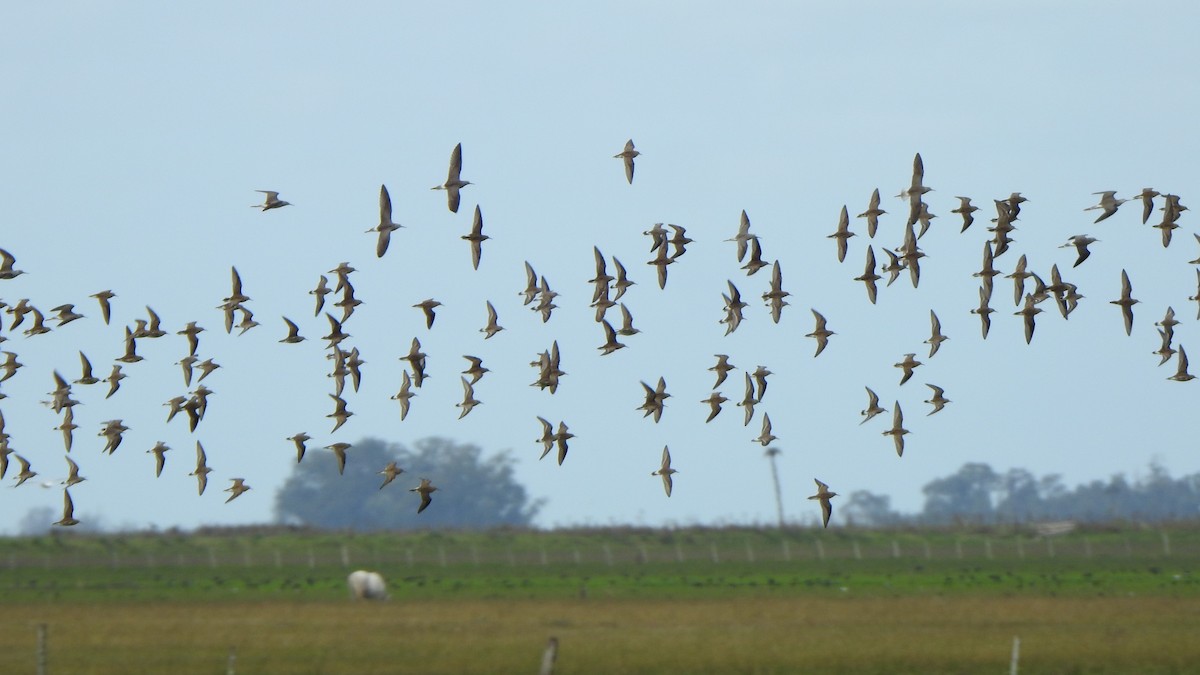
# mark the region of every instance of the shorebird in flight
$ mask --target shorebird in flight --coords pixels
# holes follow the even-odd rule
[[[390,195],[385,185],[381,185],[379,199],[380,223],[373,228],[366,231],[367,233],[374,232],[378,233],[376,252],[378,258],[382,258],[388,249],[390,242],[391,233],[403,226],[393,221]]]
[[[1133,320],[1133,315],[1132,306],[1140,301],[1131,298],[1131,283],[1126,271],[1123,269],[1121,274],[1122,284],[1122,290],[1119,299],[1109,302],[1120,307],[1123,315],[1124,324],[1127,335],[1131,335]]]
[[[262,211],[279,208],[290,205],[290,202],[279,200],[277,191],[255,190],[265,195],[265,199],[263,204],[250,205],[254,208],[261,208]]]
[[[1115,198],[1116,191],[1104,191],[1092,193],[1096,195],[1102,195],[1098,204],[1084,209],[1085,211],[1090,210],[1103,210],[1102,214],[1093,223],[1098,223],[1108,218],[1117,212],[1119,206],[1129,200]]]
[[[932,358],[938,351],[941,344],[950,338],[941,333],[941,324],[935,312],[931,309],[930,313],[931,327],[931,337],[923,342],[930,345],[929,358]]]
[[[420,493],[421,502],[417,512],[419,514],[425,510],[431,502],[431,494],[439,488],[433,486],[429,480],[421,477],[419,486],[410,489],[409,491]]]
[[[893,437],[897,455],[902,457],[904,449],[904,435],[911,433],[903,427],[903,414],[899,403],[897,400],[894,405],[893,416],[893,424],[891,428],[881,433],[884,435],[889,435]]]
[[[817,487],[817,494],[809,497],[810,500],[818,500],[822,510],[822,516],[823,528],[827,528],[832,511],[831,499],[839,494],[830,491],[828,485],[817,479],[813,479]]]
[[[243,478],[231,478],[232,485],[224,491],[231,493],[231,496],[227,499],[225,503],[228,503],[245,492],[251,490],[250,486],[246,485]]]
[[[860,218],[864,218],[867,220],[868,236],[874,239],[878,226],[878,216],[888,213],[880,208],[880,194],[877,187],[873,192],[869,202],[868,209],[855,217]]]
[[[74,508],[73,501],[68,491],[64,489],[64,505],[62,518],[52,524],[66,527],[77,525],[81,522],[73,516]]]
[[[353,446],[349,443],[340,442],[325,446],[325,448],[331,450],[335,456],[338,466],[339,475],[343,476],[347,457],[347,451]]]
[[[207,487],[207,475],[212,472],[211,468],[207,466],[206,454],[200,442],[196,441],[196,446],[197,462],[195,470],[188,475],[195,476],[198,482],[198,494],[202,496]]]
[[[879,405],[880,401],[878,396],[870,387],[865,387],[869,397],[868,407],[860,413],[864,418],[860,423],[860,425],[864,424],[875,416],[887,411]]]
[[[612,157],[623,159],[628,184],[632,184],[635,169],[634,158],[642,154],[635,149],[634,142],[630,138],[625,145],[623,151]]]
[[[671,459],[668,447],[664,446],[660,468],[650,474],[653,476],[661,476],[665,492],[668,498],[671,496],[673,485],[672,474],[679,472],[671,467]]]
[[[385,476],[383,483],[379,487],[380,490],[395,480],[395,478],[404,472],[403,468],[398,467],[396,461],[391,461],[377,474]]]
[[[457,213],[460,203],[460,189],[473,183],[461,180],[460,176],[462,164],[462,146],[459,142],[452,151],[446,182],[441,185],[433,186],[432,190],[446,190],[448,207],[451,212]]]

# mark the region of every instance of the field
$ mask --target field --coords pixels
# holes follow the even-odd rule
[[[49,673],[224,673],[232,651],[236,673],[535,673],[547,638],[561,641],[557,673],[1006,673],[1014,635],[1021,638],[1021,673],[1200,673],[1200,580],[1200,531],[1184,527],[1161,531],[1129,528],[1040,538],[1021,532],[837,532],[742,530],[528,532],[380,535],[297,534],[70,536],[0,540],[0,672],[33,672],[38,624],[46,624]],[[390,602],[356,604],[347,599],[345,575],[358,567],[381,571],[392,586]]]

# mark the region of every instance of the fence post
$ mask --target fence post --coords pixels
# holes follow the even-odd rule
[[[227,664],[226,675],[235,675],[236,669],[236,646],[231,646],[227,660]]]
[[[715,564],[720,562],[720,558],[718,552],[717,547],[715,542],[710,542],[710,553],[712,562]]]
[[[38,623],[36,631],[36,671],[37,675],[46,675],[47,671],[47,641],[48,625],[45,623]]]
[[[307,557],[308,565],[310,569],[315,568],[316,564],[314,550],[310,545],[307,551]]]
[[[1010,675],[1018,675],[1018,669],[1020,645],[1020,641],[1019,636],[1014,636],[1013,641],[1010,663]]]
[[[682,548],[678,540],[674,541],[675,555],[677,563],[683,563],[685,559]]]
[[[540,548],[540,560],[542,565],[544,566],[548,564],[547,555],[546,550],[544,544]]]
[[[575,564],[577,565],[581,563],[581,556],[578,548],[573,548],[573,559]]]
[[[1160,531],[1163,551],[1163,556],[1171,556],[1170,540],[1166,530]]]
[[[901,554],[899,544],[897,540],[893,539],[891,542],[892,548],[892,558],[899,558]]]
[[[751,541],[747,538],[745,541],[746,555],[748,562],[753,563],[755,562],[755,557]]]
[[[638,546],[638,562],[644,564],[648,562],[649,560],[648,552],[643,544],[639,543]]]
[[[350,556],[348,547],[346,544],[342,544],[340,548],[340,552],[342,564],[346,568],[350,567]]]
[[[861,560],[862,558],[861,550],[859,542],[855,539],[852,544],[854,558],[857,560]]]
[[[984,542],[985,548],[985,554],[986,558],[990,560],[993,559],[993,555],[992,544],[989,538],[985,538]]]
[[[614,563],[611,548],[608,542],[603,543],[603,549],[605,561],[607,566],[612,567]],[[543,552],[543,558],[544,556],[544,550]]]
[[[818,560],[825,561],[825,553],[823,543],[820,539],[815,539],[814,542]]]

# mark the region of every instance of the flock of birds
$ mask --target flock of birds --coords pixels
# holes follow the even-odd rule
[[[118,393],[126,366],[144,360],[138,353],[138,341],[158,339],[170,334],[149,306],[145,317],[124,328],[124,349],[105,378],[96,377],[89,358],[80,350],[80,377],[70,380],[55,369],[48,405],[59,416],[69,475],[62,483],[64,506],[59,526],[77,525],[70,488],[85,480],[70,455],[75,431],[75,388],[107,383],[106,399]],[[348,384],[357,393],[364,361],[357,348],[342,345],[351,336],[343,329],[360,304],[351,279],[356,268],[344,262],[320,276],[313,291],[315,317],[324,313],[330,329],[324,337],[330,369],[333,434],[353,415],[343,395]],[[923,197],[933,189],[925,185],[923,160],[916,154],[910,184],[896,196],[908,206],[902,241],[896,248],[880,247],[888,262],[880,267],[872,244],[867,246],[864,272],[853,279],[864,284],[869,303],[877,303],[880,281],[889,286],[906,270],[913,287],[919,286],[923,252],[918,244],[935,217]],[[605,341],[596,348],[603,357],[626,347],[619,339],[639,334],[623,297],[633,283],[620,259],[607,257],[595,246],[592,307]],[[1013,281],[1014,315],[1023,317],[1025,342],[1032,342],[1041,305],[1052,299],[1064,320],[1084,297],[1077,286],[1065,280],[1056,264],[1048,272],[1049,284],[1020,256],[1005,278]],[[182,412],[192,433],[203,421],[212,392],[203,382],[221,365],[197,355],[203,326],[192,320],[175,332],[187,340],[188,352],[178,361],[188,393],[168,400],[167,424]],[[969,311],[979,317],[983,339],[990,333],[996,260],[1009,251],[1024,198],[1019,192],[994,201],[995,212],[979,272],[979,306]],[[770,266],[769,289],[761,295],[775,324],[788,304],[780,261],[766,262],[762,243],[744,210],[733,241],[740,266],[750,276]],[[1115,215],[1122,203],[1142,201],[1142,224],[1150,222],[1157,197],[1162,199],[1161,238],[1165,248],[1185,209],[1178,196],[1146,188],[1130,199],[1118,199],[1114,191],[1098,192],[1100,202],[1084,211],[1100,210],[1096,224]],[[28,299],[0,303],[12,320],[3,329],[33,337],[58,329],[85,317],[71,304],[62,304],[44,313]],[[683,226],[658,223],[645,232],[659,289],[666,289],[669,267],[684,256],[692,240]],[[226,333],[241,335],[259,326],[237,269],[232,268],[230,292],[220,304]],[[403,421],[427,375],[427,355],[415,336],[408,353],[399,358],[406,363],[395,399]],[[1158,326],[1160,366],[1175,357],[1177,369],[1168,379],[1181,382],[1192,380],[1184,347],[1174,341],[1175,312],[1170,308]],[[559,293],[525,261],[526,286],[520,293],[525,305],[549,322]],[[744,371],[743,424],[748,427],[765,396],[771,370],[760,366]],[[529,364],[538,372],[532,385],[554,394],[563,375],[557,340]],[[461,374],[460,420],[480,404],[473,386],[490,371],[478,356],[464,355],[468,367]],[[555,451],[560,465],[565,461],[572,434],[567,424],[540,417],[542,458]],[[376,257],[385,256],[393,233],[402,226],[393,220],[391,198],[385,185],[379,192],[379,223],[366,232],[376,235]],[[454,147],[446,180],[432,189],[446,192],[448,210],[458,213],[462,190],[472,183],[462,179],[462,144]],[[717,417],[728,400],[719,390],[735,367],[727,354],[716,354],[712,394],[700,402],[710,408],[706,423]],[[0,411],[0,479],[8,473],[10,454],[20,467],[14,478],[18,487],[37,475],[28,460],[12,448]],[[731,280],[723,294],[725,335],[738,331],[748,303]],[[653,385],[641,382],[646,399],[637,409],[658,423],[670,395],[662,377]],[[1129,275],[1122,269],[1120,296],[1110,302],[1120,308],[1127,335],[1133,330],[1135,297]],[[471,230],[461,238],[469,243],[473,269],[478,269],[486,240],[480,208],[476,205]],[[848,209],[843,205],[833,238],[839,263],[845,261],[853,233]],[[904,456],[906,434],[900,400],[893,402],[891,426],[880,433],[891,438],[898,456]],[[884,211],[878,188],[857,218],[865,220],[867,237],[873,239]],[[819,357],[835,335],[822,313],[812,308],[815,357]],[[99,435],[106,439],[104,451],[112,455],[129,429],[119,418],[103,422]],[[194,471],[199,494],[204,494],[210,469],[202,443],[197,439]],[[660,466],[650,474],[661,478],[666,496],[671,497],[674,473],[669,447],[663,448]],[[1062,245],[1077,250],[1076,268],[1087,260],[1096,238],[1080,233]],[[815,478],[823,526],[829,524],[835,492]],[[947,339],[936,312],[930,310],[929,360]],[[895,364],[903,386],[924,363],[911,351]],[[16,352],[2,351],[0,384],[10,380],[23,367]],[[410,491],[420,496],[417,514],[429,507],[437,487],[424,476]],[[628,183],[633,184],[637,151],[631,139],[615,157],[622,160]],[[11,253],[0,248],[0,282],[23,275]],[[963,233],[972,227],[978,207],[967,197],[957,197]],[[93,294],[105,326],[110,323],[115,292],[104,290]],[[875,391],[866,386],[867,401],[861,425],[886,412]],[[491,300],[486,301],[485,341],[504,330]],[[433,328],[440,302],[431,297],[412,306],[424,315],[426,328]],[[352,444],[336,441],[324,447],[335,455],[339,474],[344,471]],[[929,382],[931,416],[951,402],[942,387]],[[268,211],[290,206],[276,191],[260,190],[265,199],[254,207]],[[283,316],[286,333],[278,342],[293,345],[305,340],[297,323]],[[765,447],[776,439],[768,413],[762,413],[760,435],[751,440]],[[311,436],[302,430],[285,439],[294,443],[297,463],[304,459]],[[169,446],[160,441],[147,452],[154,456],[156,477],[162,474]],[[380,470],[382,490],[406,471],[392,462]],[[241,477],[232,477],[226,504],[252,488]],[[1188,299],[1200,303],[1200,272],[1197,268],[1197,293]],[[619,312],[620,322],[609,321],[608,310]]]

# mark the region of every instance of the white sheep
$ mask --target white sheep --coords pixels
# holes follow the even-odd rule
[[[349,574],[347,582],[353,599],[384,600],[389,598],[385,581],[379,573],[363,570],[358,570]]]

